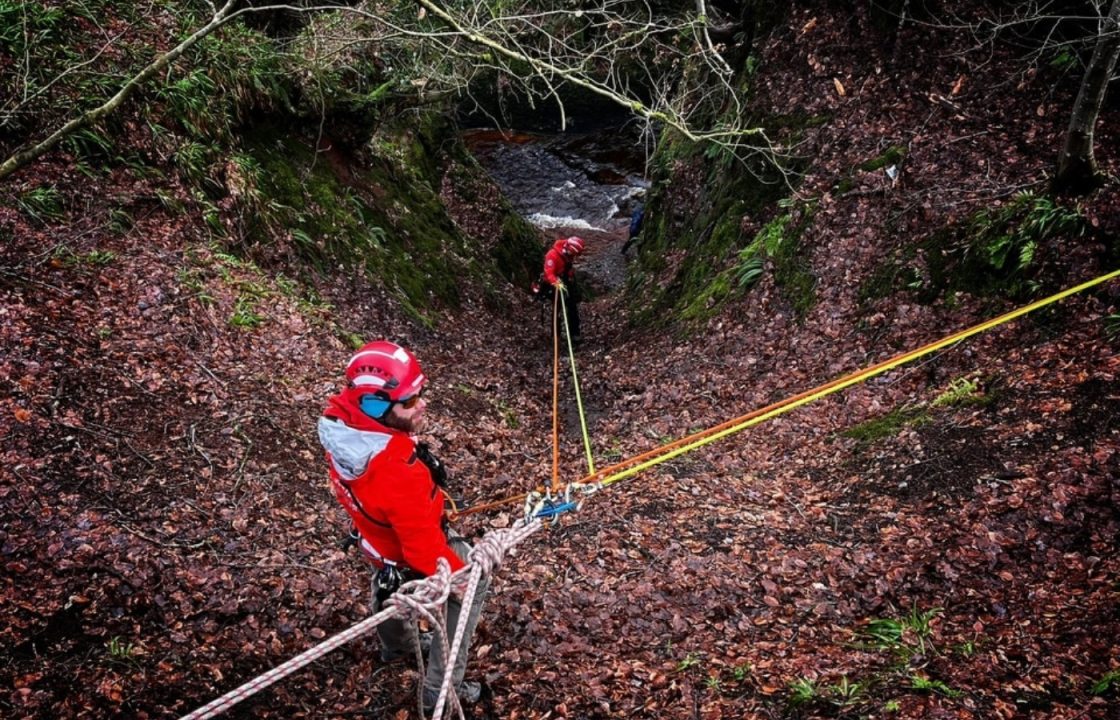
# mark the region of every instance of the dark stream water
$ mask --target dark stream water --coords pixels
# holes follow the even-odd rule
[[[551,135],[477,129],[464,132],[465,142],[478,161],[490,174],[513,205],[527,220],[543,229],[557,228],[614,232],[627,226],[634,204],[640,201],[649,183],[644,179],[645,154],[641,145],[621,131],[607,130],[584,134],[561,134]]]

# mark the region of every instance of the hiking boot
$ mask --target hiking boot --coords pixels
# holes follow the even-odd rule
[[[405,648],[389,648],[383,645],[380,650],[380,657],[382,662],[389,663],[408,657],[413,657],[411,645]],[[430,630],[426,632],[421,632],[419,637],[422,654],[427,658],[432,642],[433,634]]]
[[[478,702],[481,696],[482,688],[481,683],[474,681],[470,681],[464,680],[459,686],[457,693],[460,703],[465,706],[472,705]],[[423,694],[423,708],[425,715],[430,715],[434,709],[439,695],[439,690],[432,691],[425,687]]]

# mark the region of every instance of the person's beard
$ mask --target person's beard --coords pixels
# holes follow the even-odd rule
[[[415,433],[421,424],[421,417],[414,415],[410,418],[400,417],[394,412],[395,407],[388,412],[384,414],[380,421],[384,425],[390,428],[409,433]]]

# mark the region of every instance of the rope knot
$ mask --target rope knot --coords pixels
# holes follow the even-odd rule
[[[470,562],[478,565],[482,572],[483,576],[489,576],[501,563],[509,546],[506,540],[504,531],[495,531],[482,538],[473,548],[469,556]]]
[[[404,583],[400,587],[385,603],[386,607],[394,607],[397,611],[397,616],[409,622],[421,617],[428,617],[434,611],[442,607],[447,600],[452,588],[450,566],[446,558],[438,558],[436,571],[433,575]]]

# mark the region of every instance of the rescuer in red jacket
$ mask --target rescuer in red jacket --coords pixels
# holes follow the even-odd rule
[[[558,239],[545,255],[542,275],[545,282],[554,287],[559,286],[565,293],[565,303],[567,323],[572,341],[576,343],[581,341],[580,319],[578,306],[582,296],[575,281],[574,259],[584,251],[585,244],[583,238],[573,237]]]
[[[397,344],[382,340],[366,344],[350,359],[345,372],[347,385],[341,392],[331,397],[318,425],[320,441],[327,452],[330,478],[336,496],[351,517],[359,545],[374,568],[375,613],[402,583],[435,573],[438,558],[446,558],[453,572],[462,567],[470,549],[468,542],[449,532],[444,511],[447,480],[446,469],[414,435],[422,428],[427,403],[423,396],[427,380],[413,354]],[[470,639],[477,624],[486,589],[484,585],[477,591],[473,605],[465,614],[458,597],[452,593],[447,605],[448,637],[452,638],[461,618],[468,623],[464,640],[455,664],[453,679],[461,701],[472,702],[480,696],[480,684],[463,681]],[[378,625],[382,659],[389,662],[408,653],[415,625],[393,620]],[[446,665],[440,644],[433,642],[423,689],[424,704],[429,710],[437,701]]]

